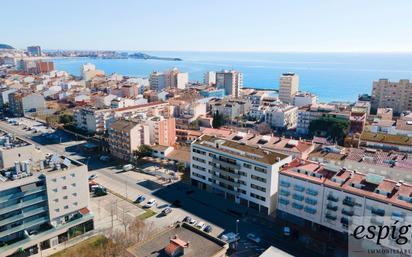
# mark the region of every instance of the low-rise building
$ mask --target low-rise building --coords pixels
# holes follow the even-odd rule
[[[45,100],[43,96],[43,95],[36,93],[27,93],[13,92],[8,95],[9,97],[9,109],[10,113],[17,117],[19,117],[23,116],[27,113],[32,112],[41,112],[45,110],[46,108]]]
[[[298,92],[297,94],[293,96],[293,101],[292,105],[299,107],[305,106],[309,106],[317,104],[317,96],[307,92]]]
[[[264,214],[271,214],[276,208],[276,200],[278,171],[284,165],[292,161],[292,157],[273,151],[262,149],[239,142],[215,136],[203,135],[191,144],[191,178],[192,184],[200,188],[220,195],[238,204],[252,208]]]
[[[173,256],[196,257],[225,257],[229,247],[227,243],[222,241],[215,237],[186,223],[180,223],[176,225],[158,233],[157,233],[150,238],[127,249],[127,251],[130,257],[138,257],[143,256],[150,257]]]

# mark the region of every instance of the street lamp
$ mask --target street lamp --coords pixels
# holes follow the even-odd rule
[[[239,219],[237,219],[236,222],[236,238],[238,235],[238,229]],[[235,242],[235,249],[237,249],[237,239]]]

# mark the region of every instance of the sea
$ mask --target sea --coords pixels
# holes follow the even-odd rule
[[[97,69],[104,70],[106,74],[116,73],[129,76],[139,76],[148,77],[152,71],[164,71],[174,67],[184,72],[188,72],[190,81],[202,81],[205,71],[218,71],[224,69],[234,69],[243,73],[245,87],[277,89],[280,75],[285,72],[294,72],[300,76],[300,90],[315,93],[321,102],[340,101],[354,102],[360,94],[371,94],[372,84],[374,80],[385,78],[396,81],[400,79],[412,79],[412,53],[302,53],[226,52],[189,52],[143,51],[148,54],[161,57],[174,57],[184,59],[180,61],[125,59],[66,58],[55,59],[55,67],[59,70],[64,70],[74,75],[79,75],[81,63],[94,63]]]

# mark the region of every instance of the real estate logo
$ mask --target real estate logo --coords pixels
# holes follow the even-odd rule
[[[391,257],[412,256],[412,219],[410,220],[406,217],[394,214],[391,216],[378,216],[380,215],[357,217],[353,217],[350,225],[348,228],[348,257],[371,257],[380,256]]]

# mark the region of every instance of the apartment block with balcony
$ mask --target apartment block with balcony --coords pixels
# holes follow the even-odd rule
[[[412,85],[410,81],[406,79],[402,79],[398,82],[393,82],[386,79],[381,79],[373,82],[371,108],[376,111],[379,108],[392,108],[394,113],[399,114],[404,111],[412,111]]]
[[[192,184],[200,188],[217,194],[229,200],[241,205],[251,208],[268,215],[274,212],[276,208],[276,200],[278,172],[282,166],[292,161],[292,157],[273,151],[260,149],[259,147],[249,146],[243,143],[215,136],[203,135],[191,144],[191,178]]]
[[[316,162],[296,159],[280,172],[279,179],[278,212],[280,217],[296,223],[303,224],[313,227],[322,226],[346,235],[356,225],[367,224],[382,225],[387,220],[406,222],[411,222],[412,206],[411,199],[412,185],[388,179],[375,174],[365,174],[343,168],[339,169],[332,169]],[[390,242],[385,242],[387,247],[393,247]]]
[[[78,235],[93,229],[93,216],[89,209],[89,195],[87,166],[63,156],[55,155],[45,155],[39,160],[35,161],[31,159],[23,161],[16,161],[14,167],[2,171],[0,175],[0,256],[28,256],[38,253],[42,250],[54,247]]]
[[[127,161],[131,161],[133,157],[133,151],[138,149],[138,147],[144,144],[150,145],[149,127],[146,125],[132,121],[124,120],[119,120],[111,124],[108,132],[109,136],[109,150],[112,155],[122,160]]]

